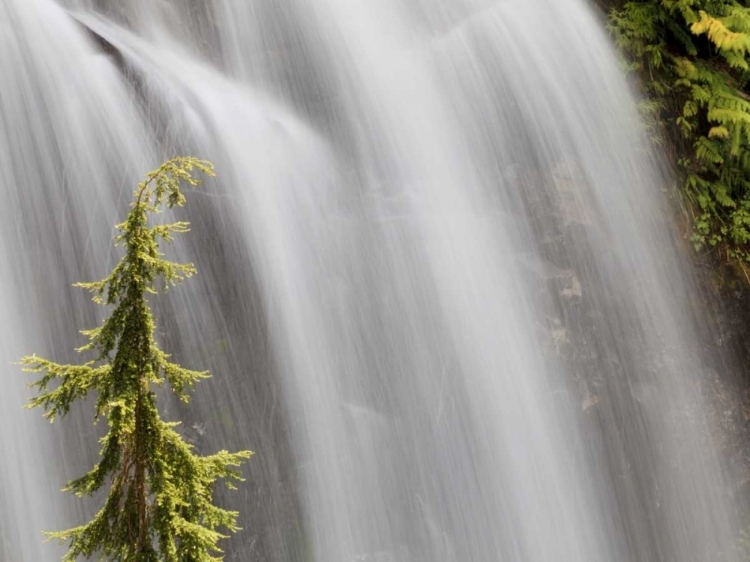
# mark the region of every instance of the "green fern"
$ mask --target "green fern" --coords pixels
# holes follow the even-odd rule
[[[630,61],[628,68],[640,74],[648,97],[660,111],[655,121],[663,123],[678,147],[677,160],[682,171],[684,192],[695,208],[692,240],[697,250],[716,252],[741,266],[750,259],[750,97],[746,91],[750,77],[750,7],[734,0],[630,0],[611,12],[610,28],[619,47]]]

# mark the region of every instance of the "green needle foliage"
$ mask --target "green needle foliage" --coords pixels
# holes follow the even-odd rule
[[[674,159],[682,171],[682,183],[694,213],[692,241],[696,249],[714,252],[746,272],[750,259],[750,72],[750,8],[745,0],[628,0],[611,11],[610,25],[619,46],[632,62],[631,69],[639,74],[650,100],[641,106],[650,112],[651,122],[664,125],[677,149]]]
[[[159,249],[160,242],[172,242],[172,235],[188,232],[188,222],[149,226],[149,216],[164,207],[182,206],[185,201],[180,184],[197,185],[195,170],[213,176],[212,164],[194,158],[182,157],[167,161],[140,183],[126,221],[117,226],[116,243],[124,248],[125,255],[110,274],[101,281],[76,285],[92,292],[94,301],[113,310],[100,327],[82,332],[90,341],[78,351],[96,353],[96,359],[80,365],[64,365],[34,356],[24,357],[21,362],[27,372],[44,374],[32,386],[39,392],[27,407],[43,407],[49,420],[65,416],[73,403],[92,394],[96,397],[95,418],[107,419],[108,432],[101,440],[100,460],[87,474],[68,483],[64,490],[86,497],[109,485],[109,494],[103,506],[88,524],[47,535],[71,543],[64,560],[74,562],[80,554],[87,557],[97,554],[101,560],[124,562],[205,562],[222,560],[217,542],[225,536],[219,530],[237,531],[237,513],[213,505],[213,492],[218,479],[223,479],[229,488],[242,479],[237,468],[253,453],[221,451],[211,456],[199,456],[174,428],[179,424],[162,421],[157,408],[154,387],[166,383],[181,400],[188,402],[187,391],[210,374],[184,368],[171,362],[154,340],[154,322],[147,295],[156,294],[159,285],[167,289],[197,272],[193,265],[166,261]]]

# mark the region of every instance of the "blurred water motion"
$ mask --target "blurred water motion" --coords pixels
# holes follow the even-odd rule
[[[169,252],[197,265],[200,276],[155,302],[161,342],[185,365],[214,372],[188,408],[164,398],[166,410],[200,451],[255,449],[241,491],[221,495],[221,503],[241,510],[244,530],[225,543],[228,561],[557,562],[733,560],[737,509],[727,499],[698,384],[708,361],[695,341],[702,314],[692,308],[692,283],[661,214],[664,173],[646,154],[634,102],[599,23],[582,0],[131,0],[1,0],[0,10],[0,311],[0,359],[6,364],[31,351],[74,362],[77,330],[93,326],[103,315],[70,283],[103,277],[118,257],[109,239],[141,174],[172,155],[186,153],[213,160],[220,176],[190,195],[185,212],[194,229]],[[51,428],[37,412],[22,412],[24,376],[8,366],[0,399],[0,560],[44,562],[59,559],[62,548],[41,543],[39,531],[78,525],[97,508],[59,493],[64,481],[85,471],[96,459],[96,438],[85,406]]]

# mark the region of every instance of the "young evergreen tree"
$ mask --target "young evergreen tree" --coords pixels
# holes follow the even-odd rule
[[[108,276],[99,282],[76,284],[92,292],[94,302],[112,307],[110,315],[100,327],[82,332],[90,342],[77,351],[97,353],[93,361],[76,365],[64,365],[34,356],[24,357],[21,362],[27,372],[44,374],[31,385],[39,392],[27,407],[43,407],[49,420],[65,416],[74,402],[91,394],[96,397],[95,418],[106,417],[109,431],[101,440],[100,460],[87,474],[68,483],[64,490],[86,497],[109,485],[109,494],[101,509],[88,524],[47,535],[71,543],[63,561],[75,562],[80,555],[118,562],[209,562],[222,560],[217,542],[225,536],[219,530],[237,531],[237,513],[213,505],[213,492],[219,478],[230,488],[241,479],[238,468],[252,453],[248,451],[199,456],[174,428],[179,424],[161,420],[153,388],[166,383],[182,401],[188,402],[188,392],[198,380],[207,378],[209,373],[189,370],[169,361],[169,355],[160,349],[154,337],[155,324],[147,296],[178,283],[197,272],[193,265],[166,261],[159,249],[160,242],[171,242],[173,234],[188,232],[188,222],[149,225],[149,216],[165,207],[183,206],[185,199],[180,184],[197,185],[195,171],[214,176],[211,163],[186,156],[165,162],[139,185],[126,221],[117,226],[116,244],[124,247],[125,255]]]

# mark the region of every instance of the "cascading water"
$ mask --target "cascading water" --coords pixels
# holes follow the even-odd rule
[[[634,104],[599,25],[582,0],[287,0],[118,2],[103,0],[0,0],[0,175],[0,309],[3,321],[0,357],[6,364],[33,350],[63,361],[80,342],[73,333],[96,323],[98,313],[69,284],[102,276],[115,258],[107,236],[125,210],[138,175],[172,154],[185,152],[214,161],[220,177],[188,197],[193,231],[173,252],[196,263],[200,275],[156,304],[164,346],[188,365],[214,372],[188,409],[170,403],[169,411],[200,450],[253,448],[247,483],[221,501],[241,511],[244,530],[226,543],[228,560],[349,561],[675,561],[732,560],[737,529],[735,507],[727,500],[697,387],[704,363],[695,343],[700,314],[690,308],[692,288],[660,212],[664,176],[645,155]],[[52,429],[19,408],[25,398],[21,375],[9,367],[0,400],[0,558],[41,562],[58,558],[60,550],[40,543],[39,531],[77,524],[87,513],[57,490],[94,461],[96,440],[83,411]]]

